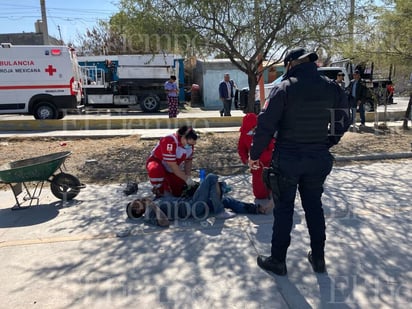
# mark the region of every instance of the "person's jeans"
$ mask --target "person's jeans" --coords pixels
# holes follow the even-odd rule
[[[243,214],[247,214],[248,212],[246,208],[244,203],[231,197],[227,196],[224,196],[222,200],[224,207],[229,209],[236,213]]]
[[[220,213],[224,211],[224,206],[217,191],[216,185],[218,182],[218,176],[214,174],[208,174],[205,178],[201,183],[199,187],[196,191],[192,198],[192,204],[195,209],[203,205],[207,204],[211,205],[213,209],[210,209],[210,211],[216,214]]]
[[[225,117],[226,116],[231,116],[231,111],[232,99],[225,99],[227,100],[223,100],[223,109],[220,111],[223,111]]]
[[[285,151],[279,150],[278,163],[280,175],[279,178],[279,185],[280,197],[276,202],[275,196],[274,218],[271,255],[279,261],[285,261],[288,247],[291,239],[290,235],[293,224],[294,205],[297,188],[299,191],[310,236],[312,253],[313,257],[318,258],[323,258],[324,254],[324,247],[326,238],[325,231],[325,222],[321,199],[324,181],[332,169],[333,158],[327,149],[320,151],[307,152]]]
[[[362,102],[359,106],[360,120],[362,125],[364,125],[366,120],[365,116],[365,112],[364,105]]]
[[[356,124],[356,115],[357,109],[356,107],[352,107],[351,110],[351,116],[352,122],[351,122],[354,127]]]

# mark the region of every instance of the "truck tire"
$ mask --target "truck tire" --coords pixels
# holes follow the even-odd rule
[[[141,108],[143,112],[153,113],[154,112],[158,112],[160,109],[160,103],[158,99],[155,95],[148,95],[144,97],[143,98],[140,103]]]
[[[58,117],[58,112],[54,105],[52,103],[48,102],[41,102],[36,104],[33,111],[33,115],[35,119],[57,119]]]

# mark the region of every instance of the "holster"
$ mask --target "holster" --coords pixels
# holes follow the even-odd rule
[[[268,167],[264,167],[262,173],[263,181],[265,185],[268,189],[272,191],[272,194],[275,202],[278,200],[280,195],[279,184],[279,178],[280,174],[278,169],[272,166]]]

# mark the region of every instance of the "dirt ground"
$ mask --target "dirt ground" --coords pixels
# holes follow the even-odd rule
[[[124,183],[128,181],[146,181],[145,161],[147,156],[158,140],[140,140],[139,136],[129,136],[127,137],[101,138],[77,138],[73,139],[47,138],[9,138],[0,140],[0,165],[13,161],[29,158],[60,151],[71,151],[72,155],[65,160],[65,167],[67,172],[74,175],[80,179],[82,183],[96,183],[100,184],[113,183]],[[237,154],[238,132],[229,133],[207,133],[201,134],[195,149],[195,159],[193,163],[193,169],[205,168],[209,172],[213,172],[223,175],[234,174],[248,170],[241,163]],[[372,131],[356,133],[349,132],[345,134],[340,143],[331,149],[333,154],[339,156],[378,153],[411,152],[412,132],[400,129],[377,133]],[[193,171],[193,176],[197,176],[197,172]],[[0,184],[0,188],[5,186]]]

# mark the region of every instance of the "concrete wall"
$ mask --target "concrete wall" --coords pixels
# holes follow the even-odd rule
[[[204,61],[198,60],[196,65],[195,76],[196,83],[200,85],[200,90],[203,104],[206,109],[215,109],[220,108],[222,104],[219,98],[218,87],[223,78],[224,73],[229,73],[231,77],[240,89],[248,86],[247,75],[241,71],[227,59],[216,59],[214,60],[210,60]]]
[[[203,104],[206,109],[216,109],[221,107],[221,103],[218,92],[218,85],[223,80],[223,76],[225,73],[229,73],[231,77],[235,82],[239,89],[248,87],[248,80],[246,74],[238,69],[235,65],[231,63],[229,59],[215,59],[206,61],[198,60],[196,63],[196,67],[194,70],[194,75],[195,83],[200,85],[200,94]],[[273,81],[276,77],[281,75],[284,69],[281,63],[271,68],[272,73],[266,68],[264,72],[264,77],[265,83]]]

